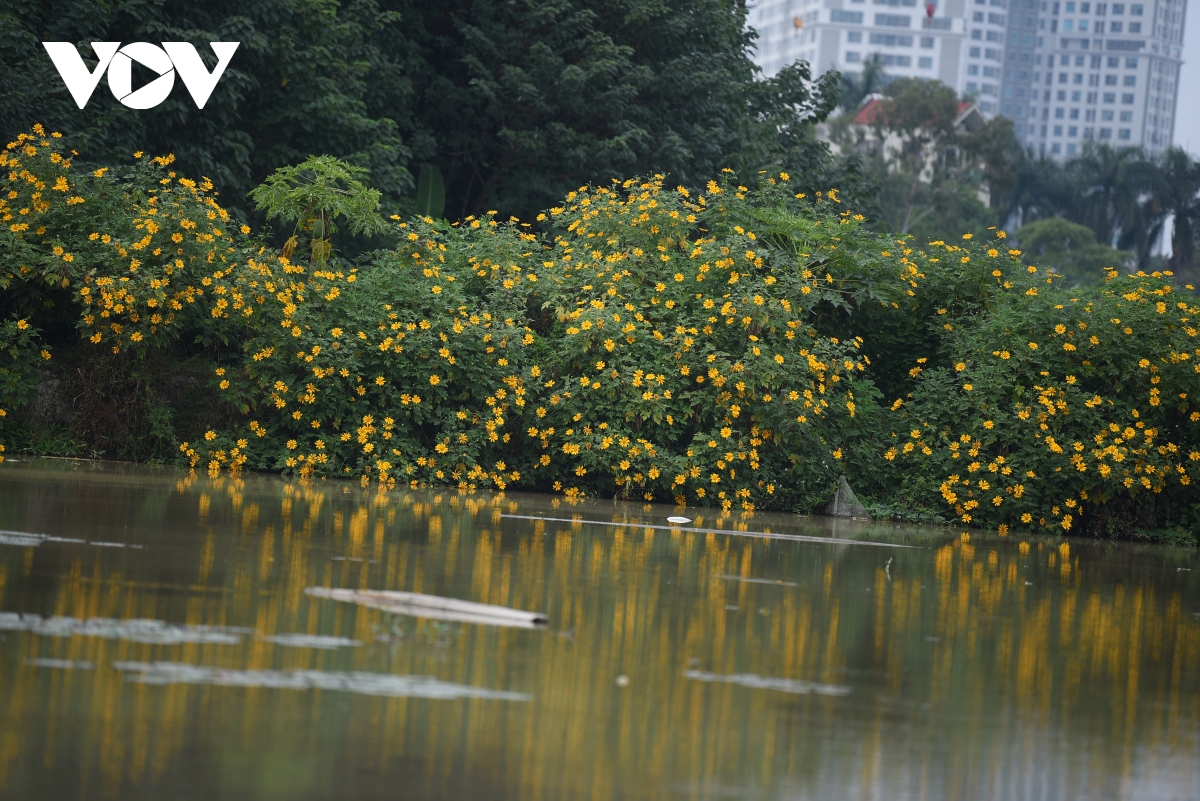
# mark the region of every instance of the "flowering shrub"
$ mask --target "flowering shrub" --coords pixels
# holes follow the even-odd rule
[[[670,189],[661,178],[582,188],[537,219],[541,229],[490,214],[457,224],[379,219],[376,195],[335,159],[313,159],[274,177],[256,197],[267,213],[295,226],[283,250],[270,249],[231,221],[209,185],[174,174],[170,157],[137,160],[133,168],[75,171],[60,139],[37,128],[0,153],[1,284],[6,321],[0,328],[0,407],[21,411],[51,350],[39,338],[65,318],[75,333],[56,341],[79,359],[126,358],[206,362],[222,423],[181,431],[180,457],[212,472],[253,468],[393,484],[453,483],[465,488],[517,486],[568,493],[712,504],[728,509],[780,508],[812,510],[827,500],[839,473],[881,508],[913,508],[974,525],[1110,532],[1171,525],[1200,527],[1192,482],[1200,468],[1200,369],[1195,302],[1162,274],[1110,275],[1102,289],[1068,291],[1057,276],[1026,264],[999,232],[986,241],[920,243],[870,234],[833,192],[811,198],[794,192],[787,174],[762,175],[757,189],[715,180],[702,190]],[[387,231],[396,245],[350,264],[333,249],[334,222],[362,232]]]
[[[1166,273],[1123,275],[1109,269],[1105,286],[1093,292],[1063,289],[1061,277],[1022,262],[1019,251],[1005,249],[1002,231],[992,243],[935,244],[917,257],[923,278],[910,304],[925,313],[937,345],[910,357],[911,391],[892,405],[892,427],[882,477],[898,472],[924,475],[960,522],[1001,528],[1038,527],[1106,533],[1167,524],[1200,527],[1193,479],[1200,475],[1200,357],[1197,340],[1199,307],[1193,296],[1179,293]]]
[[[524,434],[543,451],[534,466],[539,482],[565,491],[707,503],[751,509],[756,505],[810,507],[824,498],[850,450],[858,447],[863,416],[870,419],[876,397],[859,339],[820,335],[814,327],[817,310],[883,302],[901,293],[896,265],[876,247],[877,237],[862,230],[862,219],[840,209],[834,192],[814,205],[786,190],[787,174],[755,190],[711,182],[703,194],[665,189],[661,180],[579,190],[548,215],[562,234],[540,255],[532,297],[554,314],[548,330],[556,345]]]

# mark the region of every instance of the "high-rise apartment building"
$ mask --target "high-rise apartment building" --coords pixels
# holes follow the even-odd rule
[[[1064,157],[1078,153],[1084,141],[1095,140],[1116,145],[1141,145],[1156,152],[1171,144],[1187,0],[1147,0],[1138,3],[1071,0],[944,0],[919,4],[917,0],[757,0],[751,5],[749,22],[759,33],[757,61],[768,75],[797,59],[810,62],[816,75],[831,69],[857,73],[864,59],[879,53],[889,76],[937,79],[974,98],[987,116],[1002,114],[1012,119],[1018,138],[1037,152]]]

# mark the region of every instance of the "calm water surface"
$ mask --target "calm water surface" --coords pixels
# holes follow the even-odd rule
[[[5,799],[833,799],[1200,799],[1200,555],[1192,551],[1057,539],[1035,539],[757,515],[750,519],[689,509],[690,525],[666,528],[672,507],[567,502],[536,496],[380,491],[339,484],[299,484],[268,477],[208,480],[172,471],[86,463],[38,461],[0,464],[0,795]],[[551,625],[532,630],[408,617],[306,594],[307,587],[407,590],[545,612]],[[831,542],[699,532],[694,527],[853,540]],[[622,525],[534,520],[505,515],[568,518]]]

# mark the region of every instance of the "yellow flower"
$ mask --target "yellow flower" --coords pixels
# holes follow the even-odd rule
[[[429,383],[433,386],[437,386],[440,382],[439,376],[435,375],[431,375],[429,379]]]

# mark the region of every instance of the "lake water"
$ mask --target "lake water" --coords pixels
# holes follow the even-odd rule
[[[577,503],[541,496],[382,491],[328,482],[302,483],[261,476],[212,480],[172,470],[65,461],[0,464],[0,797],[7,799],[709,799],[1200,799],[1200,555],[1195,550],[901,527],[760,514],[751,517],[639,504]],[[304,592],[328,587],[419,592],[546,613],[549,626],[529,629],[405,616]],[[665,520],[678,513],[694,520],[676,527]]]

